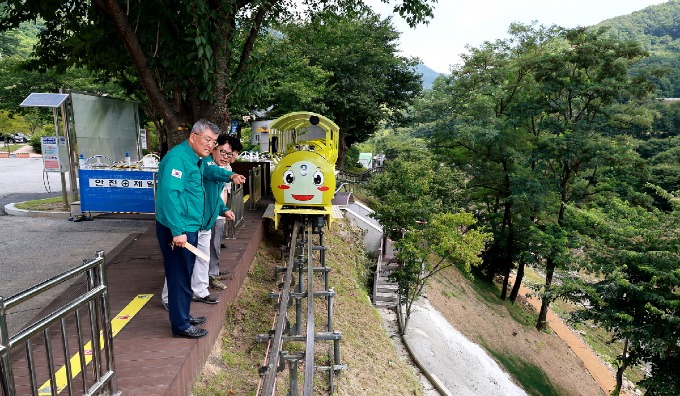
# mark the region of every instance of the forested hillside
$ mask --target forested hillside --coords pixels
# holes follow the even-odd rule
[[[680,16],[680,0],[670,0],[666,3],[651,6],[631,14],[614,18],[604,21],[596,26],[608,27],[612,34],[619,38],[634,39],[642,44],[645,49],[649,51],[651,56],[643,60],[631,68],[631,72],[637,72],[642,69],[653,66],[662,66],[667,74],[656,81],[659,86],[659,97],[674,98],[680,97],[680,24],[677,20]]]

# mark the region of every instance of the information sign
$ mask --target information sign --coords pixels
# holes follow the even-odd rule
[[[106,212],[120,212],[155,213],[154,195],[155,189],[155,172],[123,170],[89,170],[79,169],[79,176],[81,211]]]
[[[45,136],[41,138],[41,149],[43,158],[44,170],[47,172],[66,172],[68,164],[66,141],[66,138],[62,136]]]

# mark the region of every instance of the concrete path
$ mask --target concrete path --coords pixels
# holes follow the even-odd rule
[[[493,359],[478,345],[472,342],[450,325],[446,319],[430,305],[426,298],[422,298],[414,303],[404,340],[420,367],[426,372],[428,377],[439,389],[443,389],[446,395],[468,396],[493,396],[497,395],[512,396],[527,395],[524,391],[512,382],[508,374],[503,371]]]

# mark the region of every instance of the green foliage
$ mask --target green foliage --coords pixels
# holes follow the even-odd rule
[[[460,174],[447,167],[442,167],[432,161],[426,151],[418,149],[402,139],[401,145],[409,150],[408,156],[402,155],[391,157],[383,172],[374,176],[369,182],[368,189],[373,196],[380,197],[380,201],[373,208],[375,212],[375,218],[379,220],[387,234],[395,240],[400,238],[401,230],[412,227],[416,221],[423,222],[428,222],[431,215],[439,212],[455,210],[457,206],[457,201],[464,182]]]
[[[677,15],[680,10],[680,2],[673,0],[649,7],[628,15],[616,17],[605,21],[596,26],[601,27],[607,27],[613,37],[637,40],[644,48],[650,52],[651,56],[631,68],[632,74],[643,73],[650,68],[661,69],[662,73],[657,73],[653,79],[659,90],[659,97],[680,97],[680,50],[680,33],[677,22]]]
[[[249,0],[238,2],[228,0],[210,1],[170,2],[160,7],[155,2],[86,2],[29,0],[20,2],[5,2],[0,17],[0,32],[10,30],[25,22],[36,20],[44,20],[44,29],[40,31],[31,66],[36,70],[45,71],[52,68],[61,73],[73,68],[86,69],[104,80],[115,79],[124,89],[127,97],[138,102],[159,128],[163,147],[171,147],[184,139],[176,131],[200,118],[211,119],[224,128],[228,126],[234,112],[258,107],[268,84],[264,71],[266,64],[276,62],[289,63],[280,53],[271,54],[259,48],[264,39],[261,33],[278,21],[294,20],[300,17],[291,0]],[[433,0],[417,0],[398,4],[397,11],[413,25],[424,22],[431,14]],[[354,10],[361,1],[347,0],[328,2],[324,0],[304,0],[311,16],[330,10],[340,13]],[[305,58],[290,66],[302,69],[297,74],[324,78],[323,72],[305,67]],[[353,41],[346,41],[347,47],[353,47]],[[347,97],[348,102],[357,102],[353,97]],[[326,55],[331,53],[322,47]]]
[[[45,28],[43,24],[22,23],[20,28],[3,34],[7,35],[13,32],[22,37],[12,55],[0,57],[0,87],[4,87],[0,91],[0,125],[7,124],[6,117],[17,120],[11,130],[32,134],[53,122],[53,114],[49,109],[29,107],[23,108],[18,106],[30,93],[37,92],[57,93],[61,89],[93,94],[106,94],[112,97],[123,97],[121,88],[100,78],[93,73],[81,68],[70,68],[62,72],[58,72],[52,69],[41,72],[29,69],[27,65],[32,61],[28,56],[38,39],[37,35]]]
[[[481,262],[480,254],[491,235],[475,227],[476,221],[471,213],[459,213],[437,213],[432,215],[426,224],[417,224],[405,230],[403,236],[395,245],[400,265],[388,278],[397,283],[401,300],[406,306],[406,323],[410,316],[412,305],[419,297],[428,279],[444,269],[454,265],[467,273],[475,266]]]
[[[145,155],[149,153],[160,153],[161,150],[159,138],[157,130],[153,124],[149,122],[145,126],[147,133],[147,149],[142,153]]]
[[[36,23],[24,22],[17,28],[5,31],[0,33],[0,58],[11,57],[17,57],[23,59],[28,58],[33,47],[37,42],[37,36],[44,27],[43,23]]]
[[[553,395],[558,396],[566,394],[555,387],[541,368],[525,361],[519,357],[497,351],[486,346],[485,348],[495,359],[499,361],[512,377],[517,380],[530,395],[542,396]]]
[[[359,156],[360,153],[358,148],[354,145],[350,147],[349,147],[346,152],[346,158],[345,162],[346,166],[345,170],[352,172],[352,170],[348,169],[348,167],[353,166],[359,170],[366,170],[362,167],[357,165],[358,164]]]
[[[674,136],[648,139],[641,142],[638,149],[642,156],[647,159],[650,166],[650,176],[648,179],[650,183],[660,186],[669,191],[680,191],[680,136],[676,135]]]
[[[44,130],[35,133],[31,138],[29,142],[34,152],[40,154],[42,153],[42,148],[41,137],[46,136],[55,136],[55,130],[53,125],[47,125]]]
[[[347,148],[356,142],[364,141],[376,131],[381,121],[395,113],[386,110],[398,111],[406,108],[412,99],[421,89],[420,76],[415,73],[414,68],[417,62],[397,55],[397,45],[398,33],[388,19],[382,20],[367,7],[358,7],[343,14],[325,12],[316,14],[306,23],[291,23],[282,28],[287,45],[291,47],[290,53],[308,61],[309,66],[323,70],[327,75],[323,92],[318,95],[315,107],[339,124],[342,139]]]
[[[6,134],[10,133],[21,132],[28,134],[30,132],[26,126],[26,122],[24,118],[20,115],[14,114],[6,110],[0,110],[0,133]]]
[[[415,107],[422,110],[419,134],[431,137],[430,146],[441,161],[466,173],[468,181],[465,191],[470,210],[475,210],[481,223],[493,232],[494,240],[484,255],[484,262],[481,267],[489,279],[500,273],[506,286],[511,271],[516,264],[545,265],[546,283],[541,292],[544,297],[538,327],[542,327],[549,302],[560,293],[551,289],[554,270],[570,263],[569,229],[564,227],[566,205],[573,203],[586,205],[598,196],[622,196],[644,202],[646,198],[639,193],[648,174],[635,150],[637,145],[630,136],[651,128],[655,110],[638,108],[648,97],[653,87],[644,74],[628,75],[628,66],[646,54],[635,41],[612,39],[604,30],[579,28],[575,29],[512,24],[509,39],[487,42],[464,57],[464,64],[453,70],[451,76],[437,80],[432,90]],[[510,299],[516,298],[517,289],[513,289]],[[505,287],[500,296],[506,299]]]
[[[628,348],[618,357],[619,365],[625,367],[644,362],[653,362],[651,374],[641,383],[653,394],[677,394],[680,390],[680,381],[668,375],[680,357],[680,317],[678,310],[680,303],[680,218],[677,210],[667,213],[632,206],[623,201],[615,199],[600,204],[597,208],[584,209],[570,208],[573,229],[578,231],[583,246],[581,258],[592,269],[604,274],[603,279],[593,283],[571,280],[574,286],[571,296],[574,301],[588,304],[573,315],[577,321],[591,320],[613,333],[616,340],[626,341]]]

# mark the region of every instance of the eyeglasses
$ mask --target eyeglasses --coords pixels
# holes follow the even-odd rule
[[[195,132],[193,133],[200,137],[201,137],[206,144],[212,146],[212,147],[216,147],[217,146],[217,142],[215,139],[211,139],[201,134],[195,133]]]
[[[222,156],[226,156],[228,158],[232,158],[236,157],[237,158],[239,154],[234,152],[230,151],[229,152],[225,150],[219,150],[219,154]]]

